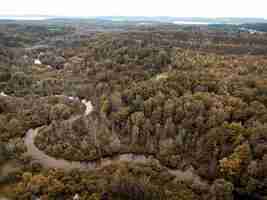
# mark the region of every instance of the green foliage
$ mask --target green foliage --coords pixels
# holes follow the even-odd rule
[[[232,200],[234,199],[233,194],[234,187],[232,183],[230,182],[228,182],[223,179],[216,179],[212,185],[210,189],[210,193],[211,197],[212,200]]]
[[[77,26],[87,26],[73,32],[71,28],[51,23],[50,25],[0,24],[0,43],[5,47],[0,49],[0,90],[11,96],[0,96],[0,162],[4,163],[7,159],[6,152],[11,153],[11,158],[22,159],[24,173],[14,181],[14,197],[28,200],[33,194],[43,199],[72,198],[77,193],[81,198],[98,200],[106,198],[117,199],[213,199],[233,200],[233,192],[242,191],[266,196],[267,147],[267,108],[266,49],[266,35],[257,36],[227,35],[221,32],[204,31],[192,28],[182,28],[180,32],[175,25],[160,25],[160,30],[155,26],[139,28],[128,24],[127,31],[98,33],[90,31],[90,38],[85,35],[92,27],[124,29],[121,23],[111,25],[107,22],[103,25],[91,22],[73,23]],[[152,155],[163,165],[176,169],[192,169],[192,175],[199,174],[201,178],[183,183],[176,179],[164,169],[154,166],[133,166],[129,163],[116,166],[110,164],[99,171],[67,173],[39,168],[37,170],[22,156],[26,149],[23,144],[23,138],[28,129],[42,127],[34,143],[42,151],[51,156],[72,161],[89,161],[124,153]],[[94,112],[87,116],[82,116],[85,108],[79,100],[70,100],[67,95],[93,101]],[[47,43],[49,47],[17,48],[6,48],[30,45],[41,42]],[[36,65],[32,63],[35,58],[41,58],[43,65]],[[117,171],[127,171],[118,175],[126,177],[118,180]],[[77,38],[75,34],[80,30],[85,31]],[[203,186],[202,179],[208,180],[207,186]]]
[[[8,151],[7,150],[6,145],[4,143],[0,142],[0,165],[2,165],[6,160],[7,162],[7,160],[9,157],[10,156]]]
[[[251,159],[251,151],[250,147],[248,143],[243,143],[245,144],[240,145],[235,148],[234,153],[229,156],[228,158],[224,158],[221,160],[220,161],[220,166],[221,172],[225,174],[226,177],[231,177],[231,176],[239,178],[241,174],[242,170],[246,169],[246,168],[249,163]]]
[[[153,185],[148,182],[142,182],[132,179],[122,178],[112,183],[109,187],[105,193],[103,193],[101,198],[103,199],[107,198],[122,200],[157,200],[166,199],[166,195],[164,190],[161,188]]]

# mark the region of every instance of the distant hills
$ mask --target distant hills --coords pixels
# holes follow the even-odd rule
[[[146,21],[153,22],[167,23],[186,24],[241,24],[262,23],[267,23],[267,19],[261,18],[215,18],[193,17],[182,17],[160,16],[151,17],[141,16],[96,16],[92,17],[76,16],[61,16],[39,15],[0,15],[0,20],[40,20],[63,19],[92,19],[110,21],[117,22],[115,21],[144,22],[148,22]]]
[[[267,20],[263,18],[213,18],[193,17],[174,17],[162,16],[150,17],[138,16],[134,17],[120,16],[102,16],[104,17],[99,16],[98,19],[102,19],[114,21],[152,21],[169,23],[178,22],[191,22],[195,22],[196,24],[200,23],[215,24],[237,24],[256,23],[267,23]]]

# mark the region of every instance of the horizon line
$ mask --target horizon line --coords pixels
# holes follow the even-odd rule
[[[51,17],[55,18],[58,17],[77,18],[85,18],[104,17],[127,17],[129,18],[134,17],[138,17],[151,18],[160,17],[179,18],[193,18],[212,19],[262,19],[267,20],[267,17],[257,17],[241,16],[237,17],[225,16],[214,17],[202,16],[181,16],[163,15],[121,15],[80,15],[67,15],[41,14],[0,14],[0,17],[26,17],[24,16],[31,17]]]

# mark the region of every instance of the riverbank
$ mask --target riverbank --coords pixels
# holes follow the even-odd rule
[[[140,154],[132,153],[124,153],[111,156],[91,161],[71,161],[63,159],[58,159],[48,155],[36,147],[34,142],[39,132],[42,127],[38,127],[40,128],[32,129],[28,130],[24,139],[25,144],[27,148],[27,156],[32,157],[33,161],[41,164],[45,168],[49,168],[47,169],[54,168],[61,169],[65,171],[70,171],[76,169],[84,171],[89,170],[98,170],[112,164],[119,164],[122,162],[130,162],[136,164],[153,164],[168,171],[171,174],[177,177],[177,179],[185,181],[187,180],[191,180],[195,181],[200,184],[204,184],[207,185],[207,183],[202,180],[199,176],[195,174],[193,169],[189,169],[184,171],[177,169],[172,169],[165,166],[160,163],[160,162],[155,156],[151,155]],[[90,101],[83,100],[81,101],[86,107],[85,111],[83,115],[86,116],[90,114],[93,110],[93,106]],[[68,120],[72,120],[75,118],[80,117],[78,114],[77,116],[73,116]]]

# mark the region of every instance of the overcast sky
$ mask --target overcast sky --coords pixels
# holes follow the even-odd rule
[[[267,18],[267,0],[1,0],[0,15],[15,14],[19,15],[32,14],[54,15],[75,16],[108,16],[112,15],[137,16],[167,16],[190,17],[262,17]]]

